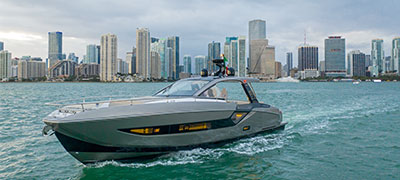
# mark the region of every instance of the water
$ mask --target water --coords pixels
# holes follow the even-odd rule
[[[356,86],[349,83],[261,83],[253,85],[260,100],[280,108],[284,114],[284,121],[289,122],[285,131],[262,135],[237,141],[219,148],[209,149],[197,149],[172,153],[152,160],[126,164],[110,161],[87,166],[81,164],[66,152],[54,136],[42,137],[41,132],[43,126],[42,119],[56,107],[44,106],[46,102],[90,96],[124,95],[139,96],[150,95],[167,84],[164,83],[14,83],[0,83],[0,179],[400,179],[400,83],[385,83],[362,83]]]

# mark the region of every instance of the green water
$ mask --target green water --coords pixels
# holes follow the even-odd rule
[[[59,100],[92,96],[122,95],[139,96],[150,95],[167,84],[164,83],[7,83],[0,83],[0,179],[400,179],[400,83],[362,83],[357,85],[346,83],[264,83],[254,84],[259,99],[281,109],[284,115],[284,121],[289,122],[285,131],[243,139],[219,148],[209,149],[196,149],[188,151],[180,151],[147,161],[125,164],[114,162],[107,162],[86,166],[82,165],[65,151],[55,136],[43,137],[41,131],[43,126],[42,119],[56,107],[45,106],[44,103]]]

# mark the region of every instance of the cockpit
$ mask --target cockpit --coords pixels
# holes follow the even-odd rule
[[[174,96],[193,96],[199,98],[209,98],[229,101],[244,102],[250,103],[253,102],[258,102],[255,95],[254,91],[251,85],[251,82],[255,82],[259,80],[251,78],[228,77],[226,78],[213,78],[209,77],[207,78],[191,78],[178,81],[163,89],[154,95],[157,96],[163,96],[167,97]]]

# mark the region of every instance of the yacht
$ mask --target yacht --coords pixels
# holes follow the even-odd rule
[[[69,105],[59,104],[60,108],[51,113],[43,120],[46,125],[43,129],[43,134],[48,135],[54,134],[67,152],[84,164],[110,160],[121,161],[133,161],[137,159],[149,158],[176,151],[198,148],[210,148],[223,145],[241,138],[245,138],[259,134],[284,129],[286,123],[282,121],[282,112],[277,108],[259,101],[252,86],[259,79],[243,77],[233,77],[233,73],[225,72],[221,70],[213,76],[208,76],[207,71],[202,71],[202,76],[180,80],[160,90],[152,96],[137,98],[89,102],[85,101]]]

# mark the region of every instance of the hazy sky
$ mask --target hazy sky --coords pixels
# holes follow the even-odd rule
[[[384,38],[385,55],[390,55],[391,40],[395,37],[400,35],[400,25],[399,18],[400,0],[369,0],[302,1],[296,0],[232,0],[228,1],[206,0],[162,0],[115,0],[111,1],[99,0],[0,0],[0,41],[5,42],[5,49],[11,51],[13,57],[20,57],[24,55],[39,56],[45,59],[47,55],[48,31],[63,31],[63,53],[75,52],[81,58],[85,53],[87,44],[99,44],[100,36],[107,33],[115,33],[118,37],[118,45],[119,57],[125,59],[125,53],[131,50],[135,43],[137,27],[149,27],[152,37],[165,37],[175,35],[180,36],[181,60],[186,53],[193,56],[207,54],[207,44],[214,40],[223,43],[226,36],[248,35],[248,21],[255,19],[263,19],[267,21],[267,37],[272,45],[276,47],[276,60],[284,62],[286,52],[290,51],[294,52],[294,60],[297,65],[297,47],[303,43],[305,30],[307,34],[307,42],[312,45],[318,45],[320,60],[324,60],[324,38],[330,35],[340,35],[346,38],[346,52],[358,49],[370,55],[370,43],[373,38]]]

